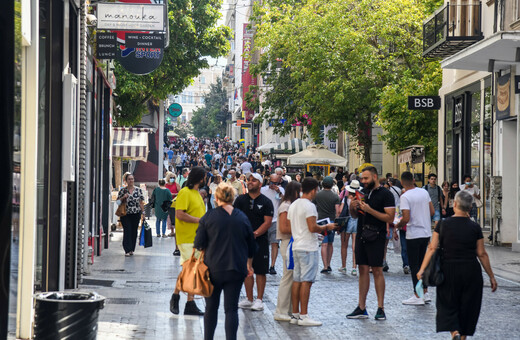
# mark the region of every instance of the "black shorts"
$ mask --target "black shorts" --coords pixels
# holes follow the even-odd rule
[[[382,267],[384,258],[384,250],[386,243],[386,239],[380,237],[372,242],[364,242],[360,237],[361,233],[356,233],[355,254],[356,265],[367,265],[371,267]]]
[[[262,275],[267,275],[269,268],[269,244],[267,234],[266,234],[256,239],[257,246],[257,250],[253,258],[252,266],[255,274]]]

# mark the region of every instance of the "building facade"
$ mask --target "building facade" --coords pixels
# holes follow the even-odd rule
[[[470,175],[480,189],[483,206],[479,208],[478,221],[493,243],[512,246],[513,250],[520,250],[520,199],[519,195],[520,177],[519,155],[520,151],[518,112],[520,106],[517,83],[518,65],[520,58],[520,34],[516,31],[520,26],[520,2],[516,0],[494,1],[447,1],[424,25],[425,39],[424,56],[440,59],[443,70],[443,84],[439,92],[442,102],[439,118],[439,179],[462,183],[466,175]]]

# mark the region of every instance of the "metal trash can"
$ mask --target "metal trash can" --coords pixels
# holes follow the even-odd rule
[[[72,339],[95,340],[97,336],[98,324],[98,311],[104,307],[105,297],[101,296],[94,292],[90,293],[74,292],[46,292],[44,293],[35,294],[35,314],[34,339],[38,340],[43,339],[55,340],[60,339]]]

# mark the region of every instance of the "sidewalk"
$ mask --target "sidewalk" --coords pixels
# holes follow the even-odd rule
[[[520,283],[520,252],[514,252],[508,247],[489,246],[486,247],[494,273],[498,276],[505,279]]]
[[[239,324],[238,339],[386,339],[448,339],[449,335],[435,332],[435,303],[424,306],[404,306],[401,302],[412,294],[411,277],[402,273],[400,258],[392,249],[388,251],[389,272],[385,274],[386,283],[385,309],[388,321],[374,321],[377,306],[373,283],[368,294],[367,307],[370,318],[366,320],[349,320],[344,317],[357,306],[358,283],[356,277],[339,273],[340,258],[339,253],[340,239],[336,237],[331,274],[319,274],[312,288],[309,306],[309,315],[323,322],[323,326],[306,328],[274,321],[273,316],[282,269],[280,257],[277,262],[278,275],[268,275],[264,301],[265,311],[258,312],[239,310]],[[114,232],[110,240],[110,248],[103,251],[102,257],[96,257],[91,269],[91,276],[85,277],[79,291],[96,291],[107,298],[105,308],[100,313],[98,339],[203,339],[203,318],[182,315],[186,297],[181,295],[181,315],[172,315],[169,310],[169,301],[177,276],[180,271],[179,257],[173,257],[174,239],[153,237],[154,246],[146,249],[138,246],[133,257],[125,257],[121,246],[122,232]],[[517,255],[509,250],[488,247],[494,270],[506,272],[516,267],[515,277],[511,276],[507,280],[498,279],[499,289],[495,294],[490,292],[488,280],[485,278],[483,305],[479,323],[474,339],[515,338],[514,334],[520,334],[520,324],[516,319],[520,312],[520,284],[515,282],[520,275],[520,262]],[[224,324],[225,314],[221,305],[215,339],[225,339]],[[204,299],[197,299],[198,308],[204,309]],[[155,236],[155,220],[149,220],[150,225]],[[434,302],[435,289],[431,289]],[[350,248],[348,261],[350,267]]]

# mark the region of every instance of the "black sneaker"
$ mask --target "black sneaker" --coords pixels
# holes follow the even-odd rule
[[[170,300],[170,311],[174,314],[179,314],[179,305],[180,295],[178,294],[173,293]]]
[[[173,253],[174,256],[180,256],[180,252],[177,248]]]
[[[278,274],[277,273],[274,267],[270,267],[269,270],[269,274],[274,275]]]
[[[196,301],[187,301],[184,311],[184,315],[190,315],[203,316],[204,314],[197,306],[195,302]]]
[[[325,274],[325,273],[329,273],[328,269],[326,268],[325,268],[321,270],[320,273]]]
[[[375,320],[386,320],[386,316],[383,308],[379,307],[375,316]]]
[[[330,266],[327,267],[327,272],[332,272],[332,270]]]
[[[384,261],[383,266],[383,272],[388,272],[389,268],[389,267],[386,261]]]
[[[347,315],[346,318],[351,319],[366,319],[368,318],[368,314],[365,307],[364,311],[363,309],[362,311],[358,305],[355,310],[350,314]]]

